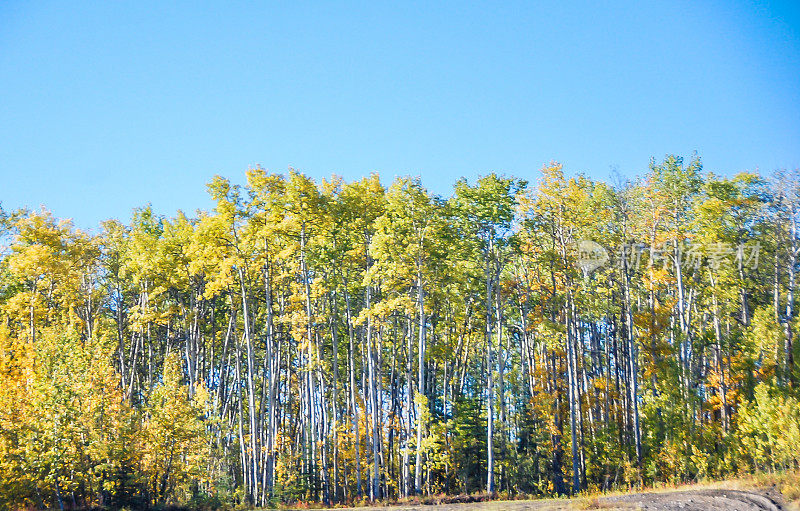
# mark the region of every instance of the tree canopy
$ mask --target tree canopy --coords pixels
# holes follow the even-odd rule
[[[796,288],[800,234],[800,177],[796,171],[723,177],[704,172],[700,159],[669,155],[635,180],[611,184],[568,173],[555,161],[525,180],[491,173],[474,181],[458,180],[449,198],[430,193],[419,178],[398,178],[384,187],[377,173],[350,184],[337,177],[318,183],[302,173],[270,174],[260,168],[249,169],[243,186],[218,176],[208,185],[215,209],[165,218],[148,206],[135,210],[127,223],[111,219],[90,234],[42,209],[0,212],[0,508],[185,505],[217,507],[223,503],[265,506],[279,501],[336,503],[472,492],[543,495],[722,476],[745,471],[799,466]]]

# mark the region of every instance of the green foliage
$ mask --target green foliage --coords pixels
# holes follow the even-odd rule
[[[456,483],[458,490],[462,493],[472,493],[483,489],[486,476],[486,416],[479,399],[464,396],[454,402],[453,411],[453,417],[450,428],[452,450],[454,454],[453,464],[457,467],[456,476]]]
[[[207,396],[204,392],[196,393],[194,399],[188,398],[188,388],[181,383],[182,378],[179,358],[173,352],[165,361],[162,383],[155,388],[150,397],[148,406],[145,410],[142,437],[142,471],[148,482],[149,492],[155,503],[162,505],[175,502],[182,502],[197,495],[197,484],[204,476],[204,463],[210,454],[205,436],[205,426],[202,421],[204,401]]]
[[[783,470],[800,467],[800,400],[795,396],[763,382],[756,387],[753,401],[743,405],[738,415],[739,428],[736,436],[737,454],[747,467],[762,470]]]

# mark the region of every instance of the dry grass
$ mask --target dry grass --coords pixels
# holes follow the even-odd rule
[[[579,510],[594,510],[598,509],[611,510],[634,509],[638,508],[634,505],[627,506],[623,504],[603,501],[596,497],[586,498],[572,503],[571,508]]]
[[[800,470],[790,470],[792,471],[769,473],[760,473],[740,478],[730,482],[741,484],[746,488],[767,489],[765,490],[773,489],[780,492],[783,496],[790,508],[795,510],[800,511]]]

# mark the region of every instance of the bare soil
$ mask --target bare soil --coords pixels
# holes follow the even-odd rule
[[[373,507],[351,508],[366,511],[526,511],[562,511],[586,509],[623,510],[685,511],[782,511],[787,509],[783,499],[779,492],[772,490],[692,489],[683,490],[636,493],[605,497],[574,499],[531,500],[525,501],[499,501],[430,505],[399,505],[384,507]]]
[[[707,489],[703,490],[689,490],[665,492],[629,494],[612,497],[597,499],[599,509],[608,506],[612,508],[618,506],[623,509],[628,506],[634,509],[666,511],[690,510],[705,511],[759,511],[763,510],[776,511],[785,509],[781,495],[772,491],[747,491],[723,489]]]

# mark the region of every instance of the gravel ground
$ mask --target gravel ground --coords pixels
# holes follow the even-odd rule
[[[676,511],[777,511],[786,509],[780,494],[773,491],[749,491],[718,489],[691,490],[639,493],[589,499],[561,500],[506,501],[463,504],[422,505],[404,505],[384,507],[373,507],[351,508],[363,511],[526,511],[562,511],[586,509]]]
[[[775,511],[785,509],[781,495],[768,492],[763,492],[716,489],[690,490],[659,493],[649,493],[631,494],[598,499],[600,505],[623,506],[630,506],[636,509],[666,511],[690,510],[705,511],[759,511],[764,510]]]

